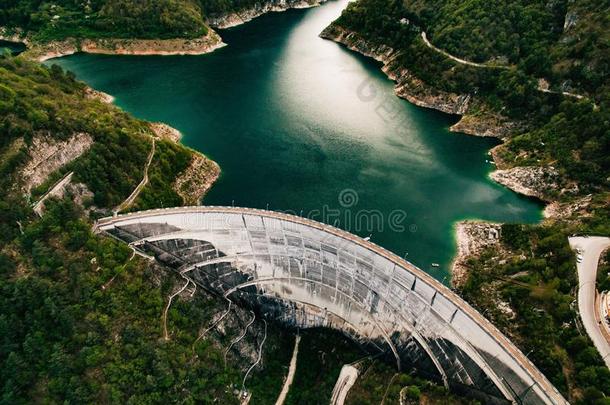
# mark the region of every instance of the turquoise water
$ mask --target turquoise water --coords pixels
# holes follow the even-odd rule
[[[486,162],[488,150],[496,144],[495,140],[450,133],[447,128],[458,118],[414,106],[394,96],[393,85],[380,70],[377,63],[317,36],[338,15],[348,2],[342,0],[312,9],[266,15],[244,25],[219,32],[228,46],[207,55],[164,57],[111,56],[77,54],[52,61],[70,70],[87,83],[116,97],[116,104],[140,118],[168,123],[184,133],[183,142],[215,159],[223,170],[221,178],[204,200],[204,204],[246,206],[291,211],[344,228],[371,240],[403,256],[441,280],[446,276],[455,248],[452,228],[455,221],[470,218],[498,221],[535,222],[541,218],[540,206],[490,181],[486,176],[494,167]],[[439,268],[430,267],[433,262],[441,264]]]

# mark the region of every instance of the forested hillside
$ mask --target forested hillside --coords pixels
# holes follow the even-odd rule
[[[553,164],[561,171],[560,189],[569,188],[572,181],[579,182],[579,195],[606,189],[610,186],[609,89],[608,72],[609,66],[607,46],[610,28],[602,10],[610,13],[610,2],[604,8],[597,3],[580,3],[576,6],[555,2],[556,7],[549,7],[542,1],[502,2],[487,2],[479,7],[479,2],[367,0],[361,0],[350,4],[333,26],[343,28],[361,35],[373,46],[383,44],[397,50],[395,63],[404,67],[427,87],[447,92],[473,95],[478,102],[473,104],[471,114],[478,114],[477,109],[487,113],[504,115],[511,120],[524,122],[523,130],[512,131],[504,156],[505,164],[512,165]],[[500,67],[481,68],[457,63],[425,45],[420,35],[425,30],[434,45],[460,57],[491,61],[491,65]],[[537,81],[542,78],[550,82],[552,89],[565,88],[582,93],[585,97],[579,98],[539,90]],[[464,12],[473,8],[476,12]],[[568,26],[563,28],[564,18]]]
[[[60,40],[68,37],[83,38],[101,38],[105,37],[120,38],[164,39],[171,38],[192,38],[205,35],[208,29],[205,23],[207,17],[237,11],[256,4],[256,0],[146,0],[142,1],[118,0],[96,0],[84,2],[77,2],[70,0],[44,1],[36,0],[4,0],[0,9],[0,27],[5,27],[10,30],[21,29],[38,41]]]
[[[573,234],[610,235],[610,84],[609,75],[610,1],[548,1],[360,0],[351,4],[323,35],[361,50],[393,49],[385,67],[396,79],[402,95],[417,97],[447,93],[471,96],[471,103],[466,110],[469,120],[496,123],[488,117],[504,116],[508,121],[519,122],[504,138],[505,143],[495,150],[494,157],[501,169],[520,167],[535,173],[538,167],[548,174],[538,179],[535,194],[557,205],[556,214],[539,225],[509,224],[502,226],[500,243],[467,261],[468,279],[459,289],[462,295],[500,327],[573,403],[608,403],[610,373],[585,333],[579,332],[579,321],[574,306],[577,283],[574,256],[566,239]],[[599,278],[602,287],[607,286],[610,278],[602,265]],[[424,43],[422,31],[437,50]],[[451,58],[446,54],[477,64],[464,63]]]
[[[140,179],[153,134],[146,123],[132,118],[115,107],[88,96],[89,92],[82,83],[55,67],[49,68],[20,59],[0,56],[0,260],[0,394],[0,403],[13,404],[38,402],[53,403],[143,403],[177,401],[193,403],[193,399],[233,403],[236,399],[226,386],[240,378],[235,368],[225,366],[219,349],[205,341],[193,346],[201,325],[223,304],[199,294],[189,302],[178,302],[168,317],[169,328],[175,331],[170,340],[162,341],[160,315],[178,277],[135,257],[129,247],[92,234],[89,215],[102,215],[128,195]],[[89,134],[94,142],[85,153],[61,167],[31,192],[33,200],[66,171],[74,170],[73,184],[82,186],[68,189],[65,200],[49,200],[42,219],[34,214],[29,195],[23,191],[28,178],[23,171],[39,146],[70,139],[74,133]],[[193,152],[179,145],[159,139],[158,164],[169,159],[171,169],[148,186],[148,192],[159,194],[152,199],[158,205],[166,198],[168,204],[182,203],[176,194],[171,194],[171,182],[186,166]],[[78,198],[83,187],[92,191],[89,198]]]
[[[167,297],[182,280],[140,259],[127,247],[91,234],[91,219],[108,214],[129,195],[140,181],[154,135],[149,125],[97,99],[68,72],[0,55],[0,290],[0,403],[62,402],[82,403],[237,402],[232,389],[244,374],[233,365],[224,363],[222,350],[205,339],[194,345],[202,326],[225,304],[197,295],[190,301],[179,302],[169,313],[170,341],[163,341],[160,318]],[[384,45],[395,49],[394,61],[423,88],[472,97],[469,114],[476,117],[500,116],[519,123],[495,154],[502,167],[552,167],[557,173],[550,186],[538,190],[545,200],[554,202],[566,214],[537,225],[504,224],[498,249],[490,249],[469,261],[470,276],[459,292],[499,325],[573,403],[608,403],[610,375],[586,335],[578,332],[578,320],[573,305],[576,283],[574,259],[566,238],[573,233],[610,235],[610,50],[610,1],[474,0],[360,0],[352,3],[333,25],[358,34],[373,46]],[[24,31],[33,41],[99,37],[128,38],[194,38],[207,33],[207,17],[250,7],[254,0],[107,0],[75,1],[4,0],[0,9],[0,27]],[[166,139],[158,139],[149,181],[132,209],[179,205],[184,202],[172,185],[193,159],[193,151]],[[442,403],[448,398],[443,388],[403,375],[393,384],[394,371],[382,368],[359,381],[360,403],[374,402],[408,384],[410,399],[417,400],[422,392]],[[58,145],[82,138],[84,152],[56,169],[40,182],[31,182],[24,174],[36,145]],[[42,219],[32,211],[32,204],[69,171],[75,174],[65,198],[50,199]],[[275,372],[266,377],[278,386],[289,348],[283,342],[274,346],[282,360],[268,359]],[[315,375],[316,386],[302,388],[308,398],[321,386],[328,390],[336,374]],[[486,65],[482,67],[459,63],[423,43],[422,31],[435,46],[459,58]],[[311,349],[303,353],[337,373],[339,362],[327,365],[324,352]],[[271,404],[275,397],[264,380],[251,384]],[[601,285],[610,286],[605,266],[599,275]],[[511,313],[500,311],[498,302],[508,303]]]

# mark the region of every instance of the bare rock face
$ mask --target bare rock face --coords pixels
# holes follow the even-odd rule
[[[159,122],[149,123],[151,129],[158,138],[162,139],[166,139],[176,143],[180,141],[182,135],[180,131],[164,123]]]
[[[577,24],[578,20],[578,16],[575,12],[569,11],[566,14],[564,21],[564,25],[563,29],[564,33],[568,32],[569,31]]]
[[[112,95],[106,93],[86,86],[85,91],[85,97],[91,100],[97,100],[103,102],[101,103],[109,104],[113,103],[115,99]]]
[[[452,265],[452,284],[457,287],[461,286],[468,278],[468,267],[467,262],[469,258],[476,257],[486,248],[495,246],[500,247],[500,236],[501,224],[478,221],[464,221],[456,224],[457,253]]]
[[[252,8],[217,16],[211,16],[208,20],[209,25],[213,27],[222,29],[236,26],[247,22],[261,15],[271,12],[280,12],[294,8],[307,8],[319,5],[327,0],[268,0],[255,4]]]
[[[552,167],[528,166],[516,167],[505,170],[496,170],[490,174],[491,179],[507,187],[516,192],[524,195],[538,198],[544,201],[551,201],[549,196],[559,190],[559,173]]]
[[[553,202],[546,206],[544,210],[544,218],[555,219],[568,220],[577,214],[578,221],[579,220],[586,217],[590,217],[592,214],[589,208],[593,197],[589,194],[588,196],[582,197],[566,203]]]
[[[198,153],[194,153],[189,166],[176,179],[173,185],[173,189],[182,197],[185,205],[198,205],[200,200],[211,187],[220,175],[220,169],[217,163]]]
[[[39,134],[35,135],[29,148],[29,159],[22,169],[20,177],[23,179],[23,191],[29,195],[31,189],[40,185],[45,182],[50,174],[70,162],[77,158],[87,151],[93,143],[93,139],[88,133],[76,133],[68,139],[64,141],[59,141],[51,138],[49,134]]]
[[[24,34],[23,30],[19,29],[9,29],[5,27],[0,27],[0,40],[3,40],[11,42],[20,42],[26,45],[28,44],[28,38]]]

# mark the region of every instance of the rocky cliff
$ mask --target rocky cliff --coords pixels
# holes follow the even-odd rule
[[[38,132],[32,139],[31,144],[28,149],[28,159],[21,169],[19,177],[23,182],[22,188],[25,194],[29,194],[32,189],[44,183],[53,172],[82,155],[90,148],[93,143],[93,139],[89,134],[83,133],[76,133],[65,140],[56,140],[47,133],[43,132]]]
[[[473,135],[494,137],[502,139],[524,130],[523,124],[512,122],[499,114],[488,112],[480,101],[468,94],[458,94],[441,91],[420,80],[398,62],[399,53],[390,47],[372,43],[357,33],[345,29],[332,23],[319,35],[323,38],[330,39],[366,56],[371,57],[383,64],[382,71],[396,83],[395,90],[397,95],[418,106],[435,109],[446,113],[462,115],[460,121],[451,127],[451,131]],[[530,166],[524,167],[516,167],[510,162],[503,161],[499,149],[495,148],[491,154],[499,169],[489,175],[493,180],[516,192],[548,202],[552,201],[551,196],[559,192],[558,175],[557,171],[551,167]],[[467,279],[468,258],[478,256],[484,248],[498,244],[499,231],[500,225],[474,221],[464,221],[456,224],[456,234],[458,250],[452,266],[453,285],[459,285]]]
[[[45,43],[35,43],[29,42],[30,46],[25,55],[40,62],[57,57],[65,56],[80,52],[100,54],[141,55],[195,55],[209,53],[225,45],[219,35],[214,31],[210,29],[206,35],[200,38],[186,39],[182,38],[170,39],[114,39],[110,38],[98,39],[78,39],[70,38],[60,41],[53,41]]]
[[[484,249],[491,247],[498,248],[500,247],[499,241],[501,228],[501,224],[478,221],[463,221],[456,223],[455,228],[457,243],[457,252],[451,267],[452,285],[458,287],[464,284],[468,277],[469,266],[468,263],[469,258],[479,256]]]

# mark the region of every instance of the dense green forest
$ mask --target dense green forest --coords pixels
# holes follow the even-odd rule
[[[3,0],[0,10],[0,27],[6,27],[10,30],[21,29],[30,34],[35,41],[61,40],[69,37],[80,38],[97,38],[102,37],[125,38],[192,38],[205,35],[208,29],[206,25],[207,18],[241,10],[256,4],[257,0],[144,0],[140,1],[122,0],[97,0],[82,2],[71,0],[44,1],[38,0]]]
[[[498,249],[488,249],[479,257],[469,260],[470,274],[467,282],[461,289],[462,295],[488,317],[516,343],[566,397],[571,403],[610,404],[610,372],[603,362],[599,353],[582,329],[574,305],[577,280],[574,255],[568,243],[568,237],[574,233],[610,235],[610,207],[601,205],[594,215],[581,224],[568,225],[561,223],[538,225],[505,224],[502,228],[501,236],[502,250],[509,253],[499,253]],[[601,288],[608,282],[607,269],[602,267],[600,271]],[[508,303],[514,314],[508,314],[499,307],[499,300]]]
[[[610,374],[587,336],[579,331],[579,320],[573,304],[577,285],[575,259],[566,239],[572,234],[610,235],[610,89],[609,74],[610,1],[552,2],[529,0],[488,2],[476,0],[459,1],[453,0],[361,0],[350,4],[333,26],[356,32],[372,45],[387,45],[399,52],[395,61],[431,88],[459,94],[472,94],[477,100],[476,108],[523,122],[523,129],[509,136],[497,154],[505,166],[552,166],[559,172],[558,187],[541,190],[547,200],[565,203],[591,198],[587,208],[562,219],[547,220],[541,225],[506,224],[502,228],[502,249],[491,249],[470,260],[468,281],[460,290],[461,295],[483,312],[511,338],[573,403],[610,403]],[[460,64],[426,46],[419,34],[424,30],[434,45],[454,55],[471,61],[488,63],[490,67],[477,67]],[[567,90],[582,94],[582,98],[542,92],[537,88],[540,77],[546,79],[554,90]],[[610,286],[607,268],[601,267],[599,277],[601,290]],[[502,310],[498,302],[505,302],[512,311],[512,315]]]
[[[37,135],[66,140],[73,132],[88,132],[95,141],[89,151],[55,173],[43,188],[67,170],[75,170],[75,178],[95,193],[91,203],[103,212],[128,195],[140,178],[152,134],[146,123],[132,118],[115,107],[86,97],[84,85],[56,67],[48,68],[22,59],[5,56],[0,58],[0,231],[0,362],[0,403],[13,404],[38,402],[51,403],[155,403],[171,401],[236,403],[236,398],[228,387],[240,379],[240,371],[223,363],[221,349],[205,340],[191,348],[201,328],[218,309],[218,301],[199,294],[189,302],[177,301],[169,314],[168,325],[172,333],[171,340],[163,341],[161,331],[161,313],[178,277],[133,255],[128,246],[91,234],[91,223],[84,206],[67,199],[49,202],[42,218],[37,217],[20,189],[19,169],[28,158],[29,145]],[[188,162],[191,150],[160,140],[156,162],[165,172],[146,189],[156,203],[155,192],[177,204],[177,195],[168,195],[168,184]],[[167,170],[167,160],[175,161],[177,169]]]
[[[34,39],[43,41],[73,37],[124,37],[151,38],[194,37],[205,34],[207,30],[204,24],[200,6],[195,2],[188,0],[149,0],[136,2],[123,0],[114,0],[79,2],[64,0],[51,2],[39,1],[7,0],[0,10],[0,26],[11,28],[20,28],[34,35]]]
[[[454,32],[441,11],[460,5],[460,11],[480,3],[476,1],[403,2],[396,0],[361,0],[350,4],[340,17],[332,24],[357,32],[373,44],[385,44],[399,51],[397,62],[429,86],[436,89],[459,94],[475,94],[485,110],[492,111],[526,123],[525,129],[507,142],[505,160],[512,165],[554,164],[561,173],[564,187],[575,181],[579,184],[581,195],[610,188],[610,86],[608,82],[609,52],[600,52],[600,47],[606,46],[610,28],[606,19],[587,43],[567,41],[571,38],[567,33],[562,35],[552,9],[544,8],[544,2],[488,2],[481,10],[491,9],[486,20],[470,14],[457,13],[454,28],[458,33],[465,24],[471,34],[459,37],[464,48],[468,50],[468,45],[493,49],[496,56],[504,52],[496,43],[505,36],[513,37],[501,27],[508,26],[518,30],[522,45],[513,49],[525,49],[521,53],[511,56],[511,67],[502,69],[480,68],[457,63],[427,47],[419,36],[420,30],[425,29],[435,32]],[[537,80],[543,76],[552,83],[567,82],[574,84],[587,82],[577,90],[589,96],[582,99],[538,91]],[[491,17],[500,20],[516,14],[520,20],[529,21],[542,14],[537,11],[542,6],[548,15],[548,24],[528,22],[526,27],[519,28],[507,20],[490,31],[489,38],[481,32],[487,32],[488,21]],[[580,73],[566,67],[576,56],[588,61],[586,79]],[[590,29],[584,16],[593,15],[593,22],[600,19],[596,14],[600,6],[592,2],[591,9],[581,15],[580,24],[571,29],[578,31],[582,25]],[[433,35],[432,39],[437,46],[445,48],[448,44]],[[547,61],[539,60],[537,52],[530,49],[542,49]],[[566,66],[561,74],[555,74],[554,66]],[[604,10],[610,13],[610,2]],[[411,19],[409,24],[404,23],[404,18]],[[504,10],[502,4],[514,11]]]

